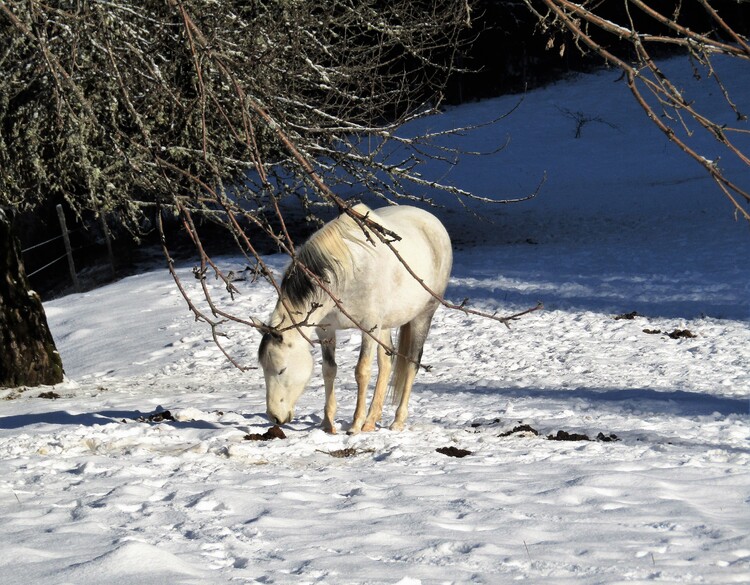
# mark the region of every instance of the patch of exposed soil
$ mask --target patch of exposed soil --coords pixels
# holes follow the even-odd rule
[[[48,392],[43,392],[38,395],[38,398],[47,399],[57,399],[61,397],[58,393],[51,391],[46,391]]]
[[[498,437],[508,437],[515,434],[530,434],[535,436],[539,436],[539,432],[528,424],[522,424],[515,427],[511,430],[504,432],[498,435]]]
[[[569,433],[563,430],[559,430],[556,435],[549,434],[547,437],[548,440],[564,441],[589,441],[591,440],[586,434],[574,433]]]
[[[659,334],[663,334],[672,339],[678,340],[679,339],[691,339],[699,337],[694,333],[687,329],[675,329],[671,332],[663,331],[659,329],[647,329],[643,329],[644,334],[645,333],[654,335]]]
[[[465,457],[472,454],[472,452],[468,450],[457,448],[453,446],[437,448],[436,452],[443,454],[450,457],[461,458]]]
[[[643,330],[644,333],[654,335],[663,334],[672,339],[692,339],[698,336],[688,329],[675,329],[670,332],[659,329],[645,328]],[[613,316],[614,320],[634,320],[639,317],[644,317],[636,311],[632,311]]]
[[[337,458],[347,458],[355,456],[362,453],[372,453],[375,451],[373,449],[369,449],[359,450],[350,447],[337,450],[330,451],[326,451],[318,450],[319,452],[324,453],[332,457]]]
[[[151,414],[152,415],[138,417],[135,421],[139,422],[160,423],[166,421],[173,421],[175,420],[173,416],[169,410],[165,410]]]
[[[638,317],[642,316],[636,311],[631,311],[633,312],[625,313],[621,314],[614,317],[615,320],[633,320],[637,317]]]
[[[244,439],[252,441],[267,441],[275,439],[286,439],[286,436],[280,426],[274,425],[273,427],[269,428],[266,432],[261,434],[255,433],[245,435]]]
[[[590,441],[594,440],[602,442],[610,442],[619,441],[619,438],[614,433],[606,434],[600,431],[595,438],[591,439],[588,435],[580,433],[571,433],[560,429],[556,434],[550,434],[545,437],[547,440],[564,441]],[[521,436],[540,436],[539,431],[528,424],[520,424],[509,430],[501,433],[496,437],[504,438],[516,435]],[[481,423],[475,423],[470,426],[475,427],[480,426]]]
[[[600,432],[595,439],[591,439],[588,435],[577,433],[569,433],[563,430],[559,430],[556,435],[548,435],[547,440],[566,441],[590,441],[594,440],[602,442],[610,442],[619,441],[619,438],[614,434],[605,435],[604,433]]]
[[[687,329],[676,329],[670,333],[667,333],[667,336],[672,339],[682,339],[686,338],[690,339],[698,337],[697,335]]]
[[[493,419],[495,420],[489,422],[479,421],[474,422],[469,425],[473,428],[477,428],[486,425],[495,425],[500,423],[502,419],[498,418]]]

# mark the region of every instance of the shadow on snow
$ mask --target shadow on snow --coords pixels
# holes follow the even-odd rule
[[[168,424],[177,428],[185,428],[205,430],[220,429],[237,426],[237,422],[235,421],[225,423],[200,420],[181,421],[164,419],[161,423],[148,420],[151,416],[165,412],[164,410],[158,410],[144,413],[138,410],[128,411],[106,411],[87,413],[73,413],[66,411],[56,411],[0,417],[0,429],[16,429],[39,424],[95,426],[114,423],[127,424],[147,424],[151,425]],[[259,417],[263,422],[267,422],[264,412],[243,415],[249,423]]]
[[[626,389],[599,389],[595,388],[549,389],[482,387],[469,387],[457,391],[466,393],[489,395],[507,399],[525,399],[561,402],[571,402],[586,401],[594,410],[599,405],[614,405],[617,410],[647,412],[685,416],[709,416],[717,413],[724,416],[735,415],[750,415],[750,397],[730,397],[680,390],[660,390],[648,388]],[[427,386],[427,390],[437,394],[455,393],[457,390],[441,384]],[[415,384],[415,393],[420,391]]]

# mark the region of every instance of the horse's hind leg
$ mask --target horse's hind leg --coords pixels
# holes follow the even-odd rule
[[[400,336],[406,336],[404,345],[399,341],[399,352],[405,355],[398,356],[397,370],[394,380],[394,396],[400,400],[393,423],[389,429],[398,431],[403,430],[408,413],[408,404],[414,380],[420,364],[424,345],[436,306],[413,320],[402,327]]]
[[[373,397],[367,417],[362,427],[362,431],[367,432],[374,431],[376,424],[380,421],[382,414],[383,406],[392,368],[393,359],[391,329],[385,329],[380,332],[379,337],[381,344],[378,345],[377,356],[378,372]]]

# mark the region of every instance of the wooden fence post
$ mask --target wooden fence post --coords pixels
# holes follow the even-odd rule
[[[69,235],[63,210],[62,205],[58,204],[56,208],[60,224],[65,247],[68,261],[69,270],[76,292],[80,292],[81,290],[75,268],[72,252],[72,248],[70,242]]]
[[[99,212],[99,215],[102,228],[106,243],[108,258],[110,266],[111,276],[113,279],[116,275],[115,262],[110,233],[107,223],[106,219],[103,213]]]

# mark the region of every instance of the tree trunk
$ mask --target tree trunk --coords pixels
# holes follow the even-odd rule
[[[0,301],[0,387],[36,386],[56,384],[63,380],[62,362],[49,329],[45,313],[39,296],[31,290],[24,269],[19,242],[12,230],[12,222],[10,213],[0,208],[0,276]]]

